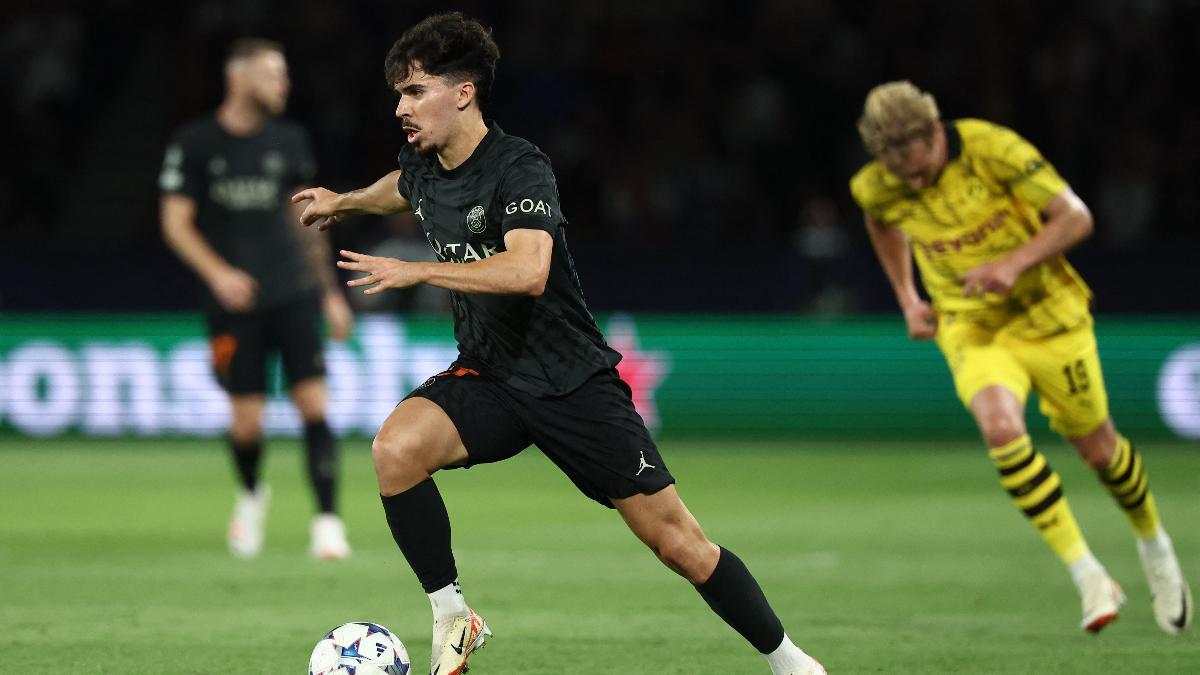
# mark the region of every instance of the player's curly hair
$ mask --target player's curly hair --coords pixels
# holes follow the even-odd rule
[[[914,140],[929,137],[939,117],[938,106],[933,96],[905,80],[890,82],[876,86],[868,94],[857,127],[861,138],[867,150],[877,158],[901,150]]]
[[[391,87],[406,79],[416,65],[430,75],[472,82],[476,88],[476,98],[481,106],[489,96],[500,53],[489,28],[457,11],[430,16],[410,28],[394,43],[386,57],[384,66],[387,85]]]

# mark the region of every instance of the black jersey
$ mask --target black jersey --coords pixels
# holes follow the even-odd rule
[[[576,389],[596,372],[613,367],[622,357],[607,345],[586,305],[565,237],[566,220],[561,211],[556,182],[548,159],[537,147],[523,139],[505,134],[496,124],[489,124],[489,131],[467,161],[449,172],[441,167],[435,155],[421,156],[407,144],[397,156],[402,173],[397,185],[401,195],[409,200],[431,246],[442,263],[466,263],[481,260],[505,250],[503,236],[511,230],[522,228],[542,230],[553,236],[554,246],[545,292],[539,297],[451,292],[456,337],[463,361],[478,363],[483,371],[520,390],[538,396],[563,395]]]
[[[307,264],[287,203],[289,189],[310,184],[315,174],[315,164],[306,132],[296,124],[271,118],[256,135],[241,137],[226,132],[214,115],[189,123],[178,130],[166,151],[159,187],[165,192],[183,194],[196,200],[196,226],[203,237],[227,262],[251,275],[258,282],[255,309],[276,307],[318,288]],[[219,310],[216,299],[206,292],[206,310]]]

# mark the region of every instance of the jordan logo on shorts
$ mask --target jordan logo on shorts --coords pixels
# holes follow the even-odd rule
[[[640,464],[635,476],[640,476],[643,470],[656,468],[655,464],[654,466],[647,463],[644,455],[644,451],[639,451],[640,455]]]

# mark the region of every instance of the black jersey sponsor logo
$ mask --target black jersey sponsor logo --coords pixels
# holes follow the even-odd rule
[[[280,152],[272,150],[264,153],[262,160],[262,167],[264,172],[273,176],[280,176],[286,171],[286,160]]]
[[[482,206],[476,205],[467,213],[466,222],[468,228],[472,233],[479,234],[483,233],[486,227],[485,211]]]
[[[538,213],[551,218],[551,208],[542,200],[535,200],[527,198],[511,202],[505,207],[505,214],[512,215],[518,213]]]
[[[251,210],[274,210],[280,207],[280,192],[278,179],[261,176],[232,176],[215,179],[210,186],[210,196],[212,200],[230,210],[238,211]]]
[[[479,261],[491,257],[499,252],[498,245],[494,246],[481,242],[464,242],[444,244],[427,233],[427,238],[438,259],[443,262],[456,262],[463,263]]]

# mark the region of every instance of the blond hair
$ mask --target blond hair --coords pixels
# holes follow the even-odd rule
[[[857,128],[865,147],[873,156],[880,157],[895,152],[903,151],[911,141],[929,137],[939,117],[937,103],[931,94],[923,92],[906,79],[878,85],[869,91],[864,104],[862,116],[858,119]]]
[[[283,55],[284,51],[282,43],[276,41],[254,37],[243,37],[235,40],[228,51],[225,63],[225,69],[228,74],[239,66],[265,52],[275,52]]]

